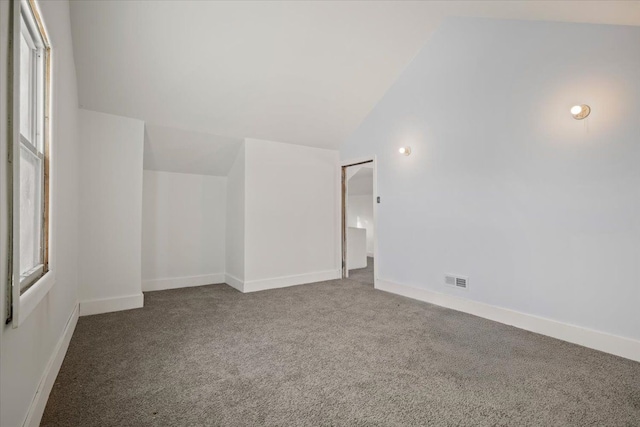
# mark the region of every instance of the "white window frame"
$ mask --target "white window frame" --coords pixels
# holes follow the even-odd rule
[[[10,262],[11,274],[11,302],[7,320],[12,322],[14,329],[22,323],[48,293],[55,282],[55,274],[52,263],[52,236],[49,231],[51,220],[51,194],[49,190],[49,178],[51,170],[50,157],[50,142],[51,84],[51,49],[48,36],[36,0],[13,0],[12,5],[11,59],[12,63],[11,70],[13,90],[11,95],[12,104],[10,124],[12,139],[11,143],[10,166],[12,171],[11,226],[11,258]],[[42,216],[41,257],[42,263],[21,275],[20,268],[20,150],[24,147],[42,161],[41,206]],[[31,135],[22,135],[20,116],[20,55],[21,31],[28,35],[27,42],[33,43],[30,47],[38,47],[33,59],[35,73],[32,73],[30,108],[32,121],[30,131]]]

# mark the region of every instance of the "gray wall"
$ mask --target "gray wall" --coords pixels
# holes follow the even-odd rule
[[[640,295],[640,113],[640,28],[581,24],[462,19],[446,20],[358,129],[341,147],[342,160],[378,155],[378,187],[382,202],[378,207],[379,277],[389,281],[449,294],[634,339],[640,339]],[[469,291],[446,287],[442,282],[445,272],[470,276]],[[573,104],[589,103],[593,114],[585,121],[575,121],[568,111]],[[414,151],[408,158],[397,153],[398,148],[409,144]]]

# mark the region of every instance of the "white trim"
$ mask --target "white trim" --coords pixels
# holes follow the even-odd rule
[[[337,220],[335,230],[335,242],[337,243],[336,260],[336,265],[338,266],[340,273],[340,277],[342,277],[343,268],[342,265],[342,200],[342,166],[339,165],[336,169],[337,176],[336,185],[337,202],[335,205],[335,217]]]
[[[20,295],[19,303],[20,309],[17,313],[14,322],[16,326],[22,324],[29,315],[38,305],[48,293],[55,283],[55,274],[52,270],[48,272],[27,289],[24,293]]]
[[[141,292],[140,294],[128,296],[99,299],[83,301],[80,302],[80,316],[84,316],[132,309],[141,308],[143,307],[144,296]]]
[[[318,272],[297,275],[285,276],[259,280],[245,281],[243,287],[242,292],[246,293],[278,288],[293,286],[331,280],[340,279],[340,270],[330,270]]]
[[[50,358],[36,390],[36,393],[29,407],[26,418],[23,424],[24,427],[35,427],[39,426],[51,391],[61,367],[78,320],[79,312],[78,304],[76,304],[72,313],[68,320],[62,335],[59,340]]]
[[[415,287],[393,283],[379,278],[375,287],[376,289],[441,306],[512,326],[572,343],[637,361],[640,361],[640,341],[601,332],[541,317],[445,294]]]
[[[225,283],[230,286],[238,290],[239,291],[244,293],[244,281],[230,274],[226,273],[225,276]]]
[[[142,292],[151,291],[155,291],[171,289],[200,286],[224,283],[225,281],[225,273],[216,273],[212,274],[192,276],[177,277],[142,280]]]
[[[367,254],[367,258],[368,257],[374,258],[374,253],[372,252],[367,252],[366,256]]]
[[[36,266],[30,270],[22,274],[21,275],[20,282],[21,290],[25,291],[39,280],[43,275],[44,268],[44,264],[41,263]]]
[[[344,171],[344,175],[340,174],[343,178],[345,182],[341,182],[341,191],[345,190],[343,195],[342,193],[340,199],[344,206],[341,206],[340,219],[341,245],[340,251],[341,257],[341,262],[340,264],[343,268],[341,278],[349,278],[350,269],[349,260],[349,235],[348,228],[349,206],[349,166],[343,166],[341,167]]]

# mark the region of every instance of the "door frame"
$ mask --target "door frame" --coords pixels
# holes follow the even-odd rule
[[[378,195],[377,184],[377,160],[375,155],[373,156],[340,161],[340,221],[340,232],[339,248],[341,272],[341,278],[348,278],[347,259],[347,217],[348,191],[346,179],[346,171],[348,167],[369,163],[373,164],[373,197],[372,195],[373,210],[374,246],[373,250],[374,264],[374,287],[376,287],[378,275],[379,260],[378,255],[378,227],[377,212],[378,206],[377,199]]]

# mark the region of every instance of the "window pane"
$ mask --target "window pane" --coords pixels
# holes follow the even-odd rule
[[[20,152],[20,271],[21,275],[27,272],[36,266],[42,263],[42,252],[41,248],[42,232],[42,160],[37,157],[28,149],[21,145]]]
[[[34,92],[36,93],[34,109],[34,129],[33,131],[34,137],[33,141],[39,153],[44,154],[44,127],[45,105],[45,84],[44,80],[45,72],[45,50],[40,48],[33,51],[35,83]]]
[[[32,141],[32,126],[33,122],[32,109],[33,100],[32,87],[32,73],[34,68],[33,59],[33,51],[30,47],[23,31],[21,32],[20,45],[20,133],[25,136],[28,140]],[[25,25],[24,20],[22,20],[22,24]]]

